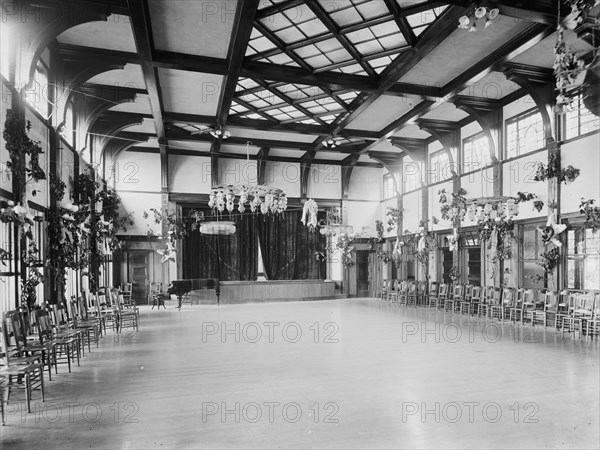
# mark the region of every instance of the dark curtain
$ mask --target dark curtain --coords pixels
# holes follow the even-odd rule
[[[297,227],[301,226],[300,219],[296,212],[289,211],[279,216],[261,216],[257,218],[261,251],[264,269],[266,275],[269,280],[290,280],[294,279],[295,270],[297,235]]]
[[[319,262],[315,257],[315,251],[323,251],[327,240],[316,230],[311,232],[308,228],[302,225],[300,221],[302,215],[301,211],[288,211],[281,216],[275,217],[258,217],[259,239],[264,268],[267,278],[271,280],[317,279],[325,277],[325,262]]]
[[[201,278],[217,278],[224,281],[257,280],[258,245],[255,221],[258,219],[252,215],[237,215],[231,217],[236,226],[236,233],[230,236],[208,235],[203,235],[197,230],[192,232],[184,239],[182,257],[184,278],[188,279]],[[211,212],[205,211],[206,216],[210,216]]]

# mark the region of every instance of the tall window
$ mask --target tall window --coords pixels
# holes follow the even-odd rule
[[[10,35],[7,24],[2,20],[0,20],[0,74],[5,78],[10,81],[10,72],[9,68],[10,56],[10,50],[11,48],[9,39]]]
[[[577,98],[574,99],[573,105],[574,109],[565,114],[564,122],[565,138],[569,139],[595,131],[600,129],[600,118],[591,113],[584,105],[581,93]]]
[[[393,175],[388,173],[383,175],[383,198],[384,200],[391,199],[396,197],[396,190],[394,184]]]
[[[441,150],[430,155],[429,179],[429,183],[434,183],[448,179],[452,177],[452,173],[450,159],[447,150]]]
[[[591,289],[596,290],[600,289],[600,232],[594,233],[588,228],[580,227],[568,230],[567,240],[568,244],[567,279],[567,287],[575,289]]]
[[[510,158],[525,154],[543,148],[545,145],[543,123],[541,114],[535,109],[509,119],[506,123],[506,157]]]
[[[466,172],[477,170],[490,164],[491,163],[489,139],[485,133],[481,132],[463,140],[463,156],[462,161],[463,167],[463,171]]]
[[[544,274],[544,270],[538,263],[540,256],[544,251],[544,247],[541,235],[537,230],[535,225],[528,225],[523,229],[522,240],[522,259],[523,263],[522,270],[523,279],[521,284],[523,288],[537,288],[546,287],[547,280],[541,281]],[[556,286],[547,286],[551,288],[556,289]]]
[[[45,118],[47,118],[49,113],[49,97],[48,99],[49,92],[48,85],[47,68],[40,63],[36,68],[32,84],[26,92],[26,101],[40,114]]]
[[[420,180],[422,175],[421,171],[422,169],[421,165],[413,161],[411,157],[405,155],[403,159],[402,170],[402,180],[404,187],[404,192],[413,191],[421,187]]]

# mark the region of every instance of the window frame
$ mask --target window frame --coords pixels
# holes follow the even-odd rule
[[[504,159],[508,160],[521,157],[528,154],[544,149],[546,146],[543,127],[544,126],[542,114],[537,107],[533,107],[505,120],[504,125]],[[508,129],[510,125],[517,124],[517,136],[519,132],[518,123],[537,114],[540,114],[540,121],[542,128],[541,133],[543,142],[541,146],[534,149],[527,149],[523,152],[520,152],[518,144],[519,140],[517,140],[517,147],[516,149],[517,153],[513,155],[509,155],[509,142],[508,135],[509,137]]]
[[[600,265],[600,242],[598,245],[597,253],[588,253],[588,241],[589,233],[600,241],[600,230],[595,233],[591,233],[591,228],[586,226],[583,222],[570,223],[566,233],[566,243],[564,279],[564,286],[569,289],[590,290],[600,290],[600,278],[597,286],[586,286],[586,260],[596,259]],[[574,282],[572,286],[570,285],[569,276],[570,261],[574,262]],[[582,249],[576,248],[574,253],[569,236],[573,232],[575,245],[582,244]],[[598,273],[592,270],[591,273]]]
[[[450,153],[444,148],[443,148],[429,154],[428,161],[428,184],[431,185],[449,180],[453,178],[452,172],[450,168],[454,166]],[[433,159],[441,154],[445,154],[447,158],[448,162],[448,176],[444,178],[443,175],[443,170],[434,171]],[[436,178],[434,181],[432,177],[436,173]]]
[[[389,200],[396,198],[398,194],[396,191],[396,186],[394,182],[394,175],[388,172],[383,175],[383,180],[382,185],[383,193],[382,197],[384,201]],[[391,191],[385,186],[388,182],[391,186]],[[388,194],[392,193],[392,195]]]
[[[591,134],[596,133],[600,131],[600,118],[596,116],[587,109],[583,103],[582,91],[580,91],[574,101],[578,102],[574,111],[569,111],[561,116],[560,120],[562,135],[565,141],[575,139]],[[582,132],[581,130],[582,124],[581,117],[591,117],[593,122],[597,122],[596,128],[590,131]],[[568,132],[571,128],[568,127],[569,117],[568,118],[570,112],[577,112],[575,117],[577,122],[577,129],[576,134],[569,136]],[[581,115],[583,111],[585,114]]]
[[[492,165],[491,147],[490,145],[489,138],[485,132],[481,131],[462,139],[461,154],[461,173],[467,173],[483,169]],[[465,153],[465,148],[468,143],[474,143],[482,138],[487,144],[487,153],[488,161],[482,163],[479,161],[477,161],[477,167],[474,166],[467,170],[465,164],[466,160]]]

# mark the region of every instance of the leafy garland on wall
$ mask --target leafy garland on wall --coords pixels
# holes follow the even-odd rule
[[[89,228],[88,245],[86,250],[89,252],[87,262],[90,289],[94,292],[98,287],[98,269],[106,264],[105,256],[123,247],[124,241],[118,237],[118,231],[127,231],[127,226],[135,225],[130,212],[127,216],[120,216],[119,212],[120,198],[113,189],[106,187],[102,188],[101,183],[95,180],[95,174],[93,168],[88,165],[83,169],[78,178],[81,207],[86,214],[83,227]],[[96,208],[101,205],[101,210]]]
[[[511,259],[513,255],[513,250],[515,243],[513,217],[518,214],[518,204],[534,200],[533,208],[538,211],[542,210],[544,203],[538,200],[535,194],[518,192],[516,197],[507,199],[505,203],[487,204],[480,209],[466,198],[467,191],[461,188],[455,193],[451,193],[451,201],[445,189],[438,191],[441,215],[442,219],[450,221],[454,229],[454,233],[448,238],[450,250],[458,249],[460,238],[458,228],[463,220],[468,219],[477,223],[479,237],[482,245],[486,246],[486,259],[490,262],[492,269],[490,277],[495,279],[496,269],[499,262]]]
[[[32,127],[30,122],[21,120],[14,110],[9,109],[7,112],[3,136],[9,156],[7,167],[12,173],[13,177],[22,184],[22,190],[20,196],[23,205],[5,202],[1,204],[0,220],[6,223],[10,222],[16,224],[18,231],[18,240],[24,237],[27,245],[21,248],[21,260],[26,268],[26,276],[22,279],[21,290],[21,303],[31,310],[37,301],[37,286],[44,281],[43,275],[36,266],[39,259],[39,250],[35,241],[32,228],[34,224],[34,217],[29,210],[27,195],[27,184],[36,183],[46,179],[46,175],[39,163],[40,155],[44,153],[39,142],[31,140],[28,134]],[[9,251],[0,248],[0,259],[3,260],[9,256]],[[34,197],[37,193],[37,189],[31,191]]]
[[[541,162],[538,162],[536,166],[536,171],[533,180],[543,182],[552,179],[556,179],[558,183],[562,183],[573,182],[580,174],[580,170],[570,165],[565,168],[561,168],[559,159],[557,153],[550,153],[548,161],[548,166]]]
[[[600,228],[600,206],[594,206],[595,200],[591,199],[586,200],[582,197],[580,207],[580,213],[586,217],[585,225],[590,227],[595,234]]]

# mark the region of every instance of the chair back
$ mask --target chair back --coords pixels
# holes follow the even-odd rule
[[[45,342],[52,341],[54,336],[53,329],[51,321],[50,316],[46,310],[40,310],[36,312],[36,323],[39,339],[42,344]]]
[[[466,301],[471,302],[472,299],[474,286],[470,284],[469,284],[465,286],[464,295],[465,302]]]
[[[123,283],[121,286],[121,291],[124,293],[131,293],[132,291],[132,283],[126,282],[128,283]]]
[[[491,305],[500,305],[501,303],[502,290],[500,288],[492,287],[488,287],[487,294],[487,302]]]
[[[444,300],[447,298],[448,292],[448,285],[444,283],[443,283],[439,285],[438,297],[439,299]]]
[[[18,311],[14,310],[6,312],[3,322],[5,332],[5,336],[8,347],[15,346],[19,353],[24,351],[27,344],[27,340],[22,317]]]
[[[482,298],[483,290],[481,286],[473,286],[472,289],[471,297],[470,301],[473,302],[481,302]]]
[[[505,287],[502,291],[502,302],[503,306],[508,307],[513,307],[515,304],[515,293],[514,288],[510,287]]]
[[[464,285],[460,284],[458,284],[453,287],[453,294],[452,296],[454,301],[460,301],[463,299],[464,293]]]
[[[436,281],[431,281],[429,287],[429,295],[434,297],[438,295],[438,293],[439,283]]]

